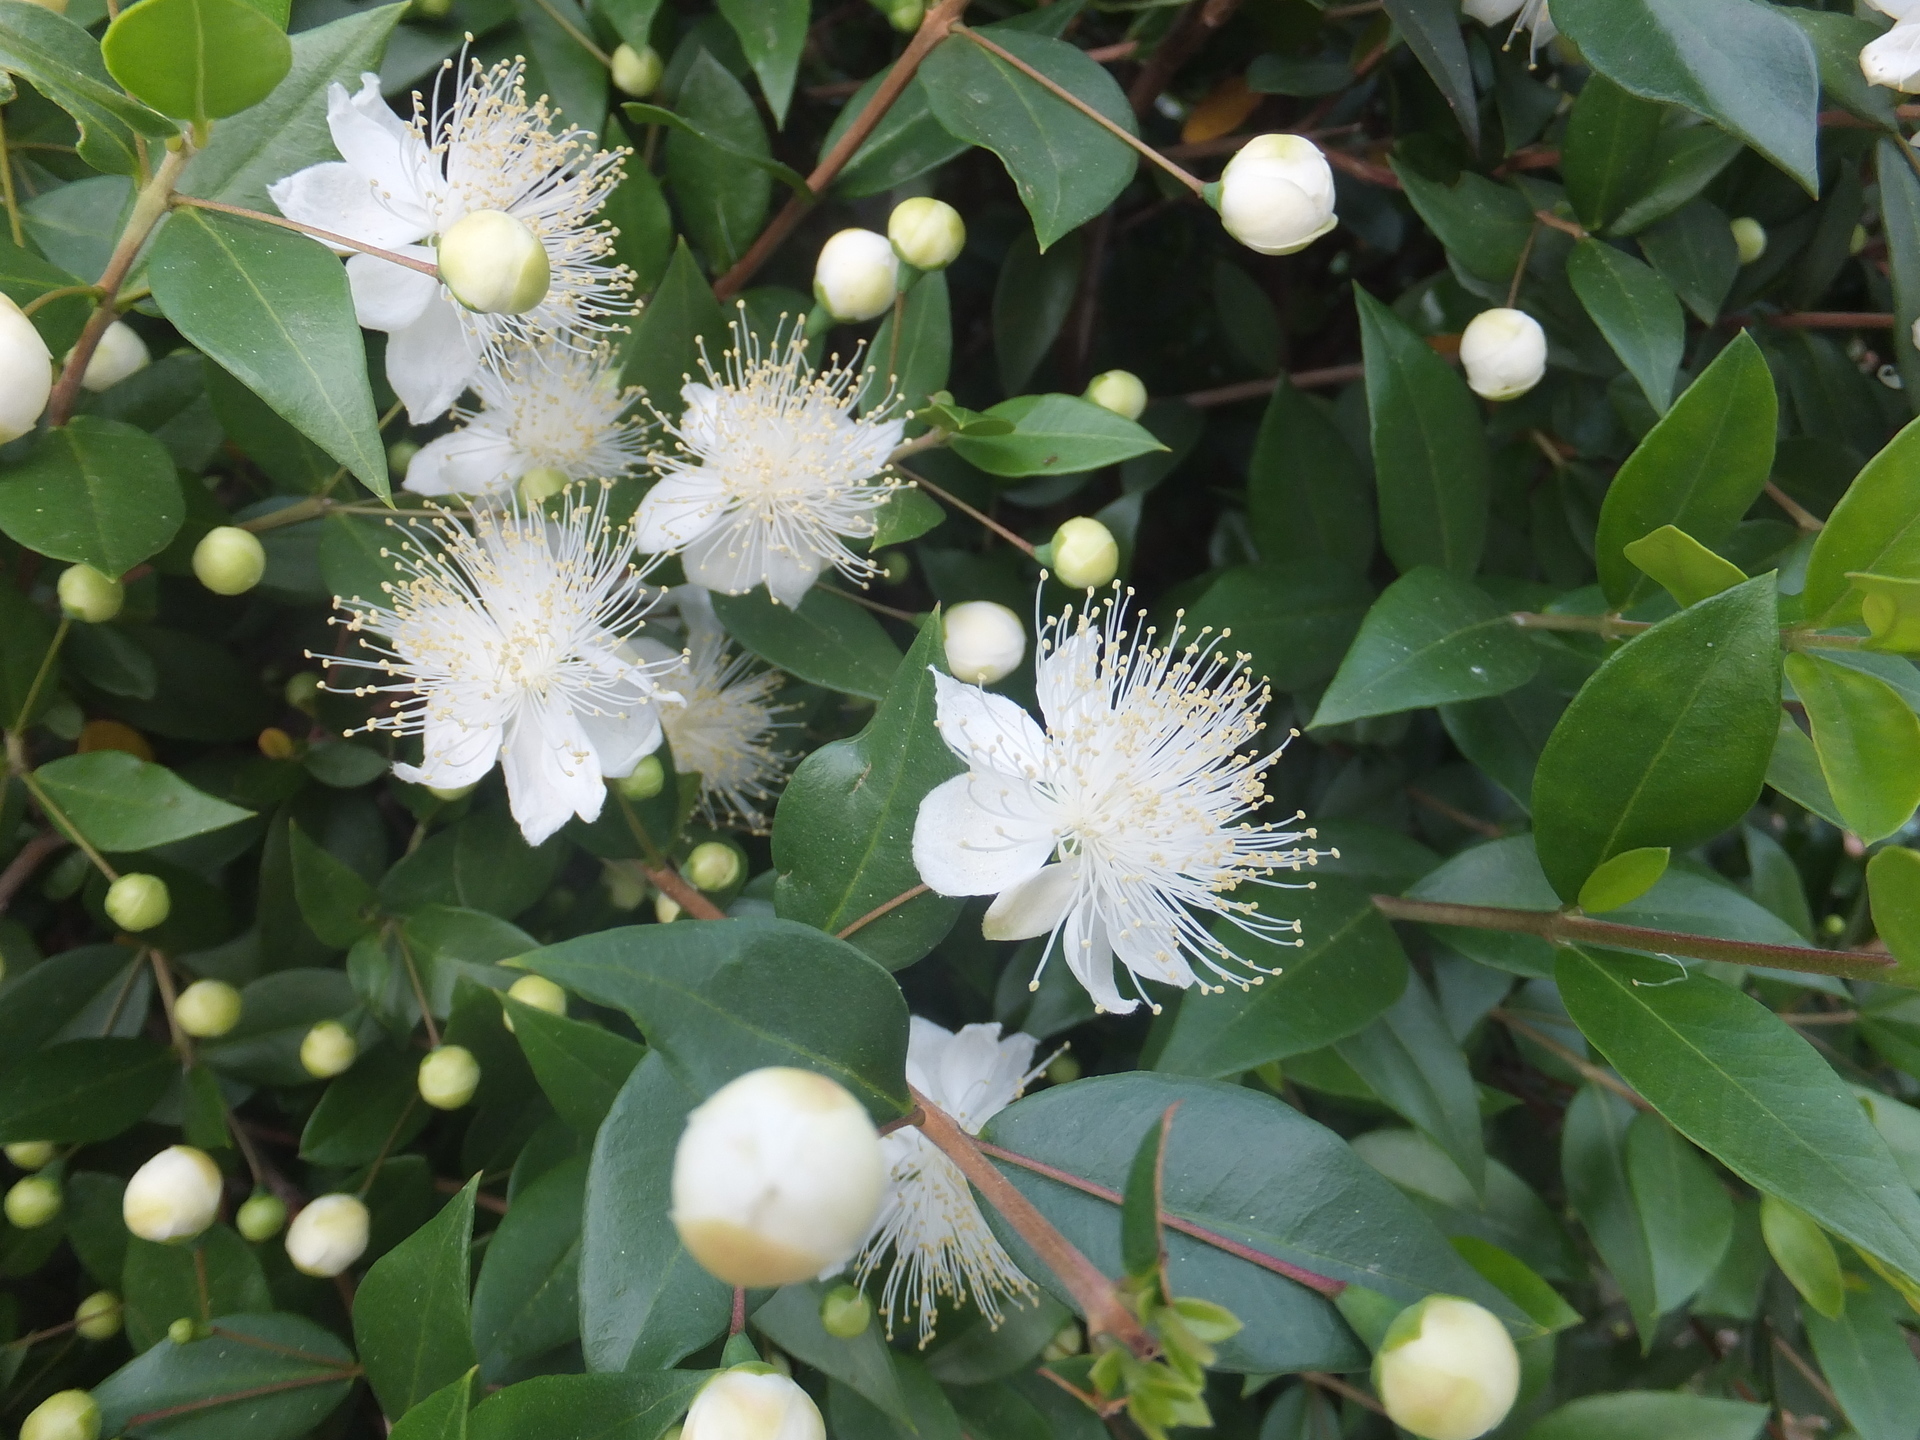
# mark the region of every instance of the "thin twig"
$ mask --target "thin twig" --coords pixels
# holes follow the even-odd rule
[[[68,843],[66,838],[53,831],[43,831],[28,840],[0,874],[0,913],[4,913],[9,903],[30,878],[41,862]]]
[[[643,866],[643,872],[647,879],[677,904],[687,914],[701,920],[720,920],[726,918],[725,912],[671,868]]]
[[[1540,227],[1537,219],[1530,227],[1511,280],[1506,302],[1507,308],[1511,309],[1515,306],[1526,268],[1536,241]]]
[[[1844,1414],[1845,1410],[1823,1376],[1780,1335],[1776,1331],[1773,1335],[1773,1345],[1782,1356],[1786,1358],[1828,1406],[1838,1414]]]
[[[1610,1072],[1593,1064],[1539,1029],[1522,1020],[1503,1007],[1495,1007],[1488,1016],[1536,1044],[1572,1068],[1585,1079],[1614,1093],[1642,1111],[1650,1111],[1654,1108],[1645,1099]]]
[[[214,211],[286,229],[321,240],[329,245],[366,254],[438,279],[438,267],[427,262],[316,227],[282,217],[193,196],[174,195],[172,205]]]
[[[48,290],[36,296],[20,307],[21,314],[30,317],[44,306],[58,300],[80,295],[95,296],[98,292],[97,287],[90,284],[77,284]]]
[[[482,1191],[476,1191],[474,1198],[477,1207],[502,1216],[508,1213],[510,1206],[509,1201]],[[434,1177],[434,1187],[438,1193],[454,1195],[465,1189],[465,1183],[448,1177]]]
[[[1035,554],[1035,546],[976,508],[915,472],[896,465],[895,467],[936,498],[956,508],[1032,558]]]
[[[1374,1397],[1334,1375],[1317,1371],[1300,1372],[1302,1380],[1314,1386],[1338,1395],[1376,1414],[1387,1415],[1385,1407]]]
[[[1779,1017],[1791,1025],[1808,1026],[1843,1025],[1855,1023],[1860,1019],[1859,1012],[1854,1010],[1831,1011],[1797,1014],[1789,1012],[1780,1012]]]
[[[930,888],[927,884],[921,883],[874,908],[837,932],[835,938],[845,940],[865,926],[918,896],[929,892]]]
[[[1506,833],[1501,826],[1465,811],[1418,786],[1408,786],[1406,792],[1410,799],[1464,828],[1490,839],[1499,839]]]
[[[1770,478],[1764,486],[1765,492],[1793,521],[1800,530],[1807,533],[1816,533],[1824,529],[1824,522],[1803,506]]]
[[[1241,0],[1194,0],[1152,54],[1129,88],[1127,99],[1137,117],[1145,117],[1180,67],[1203,47],[1213,34],[1226,24],[1238,8]]]
[[[817,581],[813,587],[881,615],[910,624],[918,624],[918,618],[913,613],[875,601],[855,591],[838,588],[823,581]]]
[[[1284,377],[1277,376],[1242,382],[1189,393],[1182,397],[1189,405],[1203,408],[1262,397],[1273,393],[1283,377],[1294,389],[1314,389],[1347,384],[1364,378],[1364,365],[1359,362],[1292,373]]]
[[[746,1303],[747,1293],[745,1288],[736,1286],[733,1290],[728,1334],[730,1338],[743,1332],[746,1324]]]
[[[164,953],[156,947],[148,947],[147,954],[162,1000],[164,1014],[174,1047],[184,1066],[191,1067],[196,1061],[191,1039],[180,1025],[175,1013],[178,998],[169,966]]]
[[[535,0],[536,4],[552,18],[564,31],[590,54],[604,67],[611,69],[612,58],[565,16],[551,0]]]
[[[350,1381],[363,1373],[359,1365],[338,1367],[337,1373],[299,1378],[205,1398],[130,1417],[123,1427],[130,1432],[135,1427],[223,1405],[312,1386]]]

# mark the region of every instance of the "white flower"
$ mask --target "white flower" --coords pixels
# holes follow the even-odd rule
[[[1920,14],[1920,0],[1866,0],[1870,7],[1899,21]]]
[[[1218,916],[1272,944],[1297,944],[1298,922],[1265,916],[1251,901],[1227,898],[1241,883],[1314,862],[1315,852],[1294,845],[1314,834],[1243,822],[1266,799],[1261,777],[1282,751],[1242,753],[1258,734],[1268,689],[1206,642],[1181,645],[1179,628],[1158,648],[1151,628],[1130,636],[1123,627],[1123,604],[1113,598],[1050,618],[1042,627],[1035,681],[1046,730],[1012,701],[936,674],[937,721],[944,739],[970,769],[927,794],[917,816],[912,852],[921,878],[938,894],[997,896],[984,917],[983,934],[998,941],[1049,935],[1042,966],[1058,939],[1070,968],[1102,1010],[1124,1013],[1136,1007],[1115,988],[1113,956],[1136,976],[1181,988],[1205,983],[1190,961],[1243,988],[1274,971],[1236,954],[1194,912]],[[1258,972],[1251,982],[1228,963]]]
[[[1859,64],[1865,78],[1872,84],[1910,93],[1920,93],[1920,18],[1902,20],[1885,33],[1863,47],[1859,55]]]
[[[10,297],[0,296],[0,443],[8,442],[30,432],[48,403],[53,382],[52,361],[47,346],[30,319]]]
[[[863,1284],[890,1249],[893,1257],[881,1296],[890,1338],[896,1307],[905,1291],[905,1308],[918,1316],[919,1343],[923,1348],[932,1338],[940,1300],[971,1301],[997,1329],[1002,1296],[1019,1304],[1035,1294],[1035,1287],[988,1228],[963,1174],[919,1129],[908,1126],[882,1138],[881,1146],[888,1168],[888,1189],[878,1218],[858,1261],[857,1283]],[[998,1023],[965,1025],[957,1034],[920,1017],[911,1018],[906,1070],[908,1081],[972,1134],[1018,1096],[1034,1075],[1035,1038],[1021,1033],[1002,1039]]]
[[[419,766],[396,763],[393,772],[403,780],[440,789],[468,787],[502,763],[513,814],[529,844],[540,844],[576,814],[590,822],[598,816],[605,797],[604,779],[623,776],[660,743],[656,680],[662,665],[641,663],[617,653],[638,629],[649,603],[632,560],[632,533],[607,520],[608,486],[591,505],[569,491],[557,522],[510,511],[477,513],[469,530],[442,516],[433,522],[446,549],[438,552],[412,539],[398,557],[405,579],[389,587],[386,604],[355,597],[340,600],[349,630],[373,632],[376,658],[345,657],[336,662],[376,670],[391,680],[354,689],[356,695],[390,691],[406,698],[365,727],[424,735],[424,756]]]
[[[1508,37],[1507,44],[1522,30],[1530,31],[1529,60],[1533,57],[1541,46],[1550,42],[1559,33],[1548,11],[1549,0],[1462,0],[1462,13],[1491,27],[1516,16]]]
[[[1218,207],[1223,227],[1238,241],[1259,253],[1277,255],[1294,253],[1335,228],[1333,173],[1322,151],[1306,137],[1289,134],[1264,134],[1249,140],[1229,161],[1221,176]]]
[[[787,1376],[776,1373],[759,1373],[744,1367],[721,1372],[700,1391],[686,1415],[681,1440],[825,1440],[825,1425],[817,1407],[804,1390]]]
[[[163,1242],[192,1238],[206,1230],[217,1217],[223,1182],[219,1169],[204,1151],[185,1145],[173,1145],[152,1156],[131,1176],[123,1195],[123,1221],[130,1232],[148,1241]]]
[[[358,252],[346,261],[359,323],[389,333],[387,376],[416,424],[443,414],[473,380],[484,358],[510,342],[608,328],[600,317],[629,313],[630,272],[608,260],[613,231],[595,216],[621,176],[621,153],[594,150],[587,131],[560,129],[544,100],[528,104],[518,59],[456,76],[453,101],[428,116],[416,91],[413,121],[404,123],[386,107],[376,75],[366,73],[357,96],[335,82],[328,91],[328,122],[341,161],[314,165],[268,187],[275,204],[289,219],[417,259],[434,262],[433,241],[467,215],[494,210],[512,216],[533,232],[545,247],[552,280],[545,299],[523,314],[476,313],[458,304],[437,278]]]
[[[478,411],[455,410],[464,427],[427,443],[409,462],[404,488],[425,495],[505,496],[529,470],[554,470],[570,481],[620,478],[643,457],[641,430],[628,415],[637,393],[620,387],[618,362],[606,346],[582,351],[549,344],[536,349],[519,348],[502,357],[500,368],[482,367],[472,383],[482,403]]]
[[[1543,329],[1532,317],[1517,309],[1498,307],[1478,313],[1462,332],[1459,355],[1471,389],[1484,398],[1504,402],[1531,391],[1545,375],[1548,347]]]
[[[852,412],[865,375],[858,368],[834,366],[815,373],[806,364],[803,336],[776,334],[767,354],[738,320],[721,375],[702,359],[709,384],[690,382],[682,390],[687,409],[672,430],[679,456],[654,460],[662,473],[636,513],[637,546],[644,552],[683,550],[686,575],[696,584],[727,594],[742,594],[764,582],[773,600],[797,608],[818,576],[830,565],[856,580],[877,573],[869,559],[850,550],[842,538],[872,536],[874,511],[900,482],[880,475],[903,433],[905,418],[881,419],[885,406],[857,419]]]

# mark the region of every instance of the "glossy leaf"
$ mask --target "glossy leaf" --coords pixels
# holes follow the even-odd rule
[[[652,405],[671,418],[682,410],[682,385],[700,374],[701,342],[709,357],[716,357],[729,345],[729,318],[722,310],[684,240],[677,243],[663,278],[632,327],[632,334],[625,347],[623,382],[642,387]]]
[[[1375,547],[1370,488],[1366,473],[1348,441],[1333,422],[1324,403],[1282,381],[1276,387],[1264,413],[1248,469],[1248,518],[1261,555],[1269,561],[1334,559],[1364,571]]]
[[[1667,410],[1684,348],[1684,316],[1671,288],[1646,264],[1599,240],[1581,239],[1567,260],[1567,276],[1581,303],[1658,414]]]
[[[1075,231],[1042,252],[1034,235],[1021,233],[1010,247],[994,284],[992,320],[995,357],[1001,386],[1009,395],[1022,392],[1056,341],[1079,289],[1086,249],[1082,236]]]
[[[110,73],[128,92],[167,115],[200,123],[236,114],[264,100],[290,71],[293,52],[283,28],[245,0],[147,0],[146,8],[130,7],[110,24],[101,42],[101,55]]]
[[[717,144],[678,128],[666,136],[667,179],[692,238],[715,273],[728,269],[744,252],[761,227],[771,198],[771,180],[761,166],[771,158],[767,138],[749,94],[706,50],[699,50],[680,87],[678,105],[697,131],[713,137]]]
[[[1746,581],[1745,573],[1673,525],[1666,525],[1622,547],[1625,558],[1650,578],[1662,585],[1682,608]]]
[[[1711,1166],[1659,1116],[1642,1113],[1627,1128],[1625,1150],[1626,1174],[1651,1256],[1655,1300],[1659,1313],[1668,1313],[1692,1298],[1715,1270],[1734,1238],[1734,1206]]]
[[[951,443],[954,452],[981,470],[1003,477],[1080,473],[1166,448],[1148,429],[1076,396],[1049,394],[1020,396],[997,404],[984,413],[991,417],[1012,422],[1010,433],[986,436],[957,435]]]
[[[1653,1251],[1627,1168],[1627,1137],[1634,1113],[1624,1100],[1589,1084],[1577,1094],[1568,1109],[1560,1143],[1561,1174],[1570,1203],[1612,1277],[1625,1296],[1644,1352],[1650,1347],[1661,1310],[1656,1285]]]
[[[1838,1319],[1846,1307],[1846,1287],[1834,1246],[1819,1225],[1802,1211],[1770,1194],[1761,1196],[1760,1227],[1768,1251],[1805,1302],[1818,1314],[1830,1319]]]
[[[129,176],[141,171],[141,157],[135,146],[135,134],[157,141],[177,133],[178,125],[122,92],[111,80],[96,44],[86,30],[52,9],[23,0],[0,0],[0,68],[25,79],[72,117],[79,129],[78,154],[97,170]]]
[[[1859,618],[1861,598],[1847,578],[1850,571],[1920,580],[1920,420],[1904,427],[1855,477],[1817,535],[1807,566],[1803,605],[1809,618],[1829,627]]]
[[[1443,1149],[1477,1193],[1485,1188],[1485,1160],[1477,1095],[1466,1059],[1422,979],[1411,974],[1399,998],[1371,1025],[1334,1045],[1335,1051],[1383,1101]]]
[[[1765,1405],[1694,1394],[1687,1391],[1621,1391],[1583,1396],[1555,1409],[1525,1431],[1525,1440],[1668,1440],[1683,1435],[1690,1440],[1758,1440],[1770,1412]]]
[[[1642,234],[1645,228],[1685,208],[1745,150],[1738,139],[1711,125],[1685,125],[1669,123],[1654,137],[1639,192],[1611,223],[1608,233],[1618,235]],[[1642,243],[1648,259],[1660,270],[1655,255]]]
[[[711,1372],[670,1370],[661,1372],[618,1375],[546,1375],[518,1383],[487,1397],[468,1417],[471,1440],[519,1440],[535,1433],[549,1440],[659,1440],[681,1417]]]
[[[514,1033],[541,1086],[563,1120],[585,1136],[595,1134],[630,1075],[646,1054],[645,1047],[600,1027],[527,1006],[509,997],[503,1003],[514,1024]]]
[[[588,1172],[588,1156],[582,1153],[564,1161],[515,1191],[510,1208],[489,1240],[473,1293],[472,1338],[481,1358],[482,1374],[503,1375],[579,1337],[579,1272],[582,1215]]]
[[[1624,90],[1598,73],[1581,90],[1569,114],[1562,158],[1568,196],[1583,225],[1592,230],[1604,230],[1643,189],[1654,146],[1661,130],[1664,108]]]
[[[302,918],[323,944],[347,949],[375,928],[375,891],[356,871],[317,845],[296,822],[288,830],[294,887]]]
[[[816,587],[797,610],[778,604],[760,588],[741,596],[712,595],[715,613],[735,641],[772,665],[799,678],[829,689],[877,700],[884,697],[900,662],[900,652],[872,614],[837,594]]]
[[[472,1401],[472,1388],[476,1371],[470,1370],[458,1379],[427,1397],[396,1422],[391,1434],[399,1440],[466,1440],[468,1416]]]
[[[427,1223],[375,1263],[358,1285],[353,1310],[354,1334],[370,1383],[387,1417],[395,1419],[472,1368],[476,1358],[469,1303],[470,1259],[475,1194],[481,1177],[476,1176]]]
[[[121,422],[80,415],[64,426],[42,432],[24,463],[11,466],[0,480],[0,530],[22,545],[57,559],[86,563],[115,578],[165,547],[180,527],[184,512],[172,461],[160,444],[143,431]]]
[[[752,1313],[752,1325],[785,1352],[849,1387],[897,1422],[912,1424],[912,1417],[880,1323],[871,1323],[858,1335],[844,1339],[827,1332],[821,1320],[822,1301],[829,1288],[827,1282],[816,1281],[784,1287]]]
[[[1448,104],[1473,148],[1480,144],[1477,103],[1467,48],[1460,31],[1459,18],[1450,0],[1387,0],[1386,11]]]
[[[1639,898],[1657,882],[1666,871],[1671,855],[1670,847],[1639,847],[1619,853],[1600,865],[1581,885],[1577,899],[1578,907],[1591,915],[1617,909]]]
[[[140,851],[225,828],[252,817],[252,813],[200,791],[169,770],[120,751],[95,751],[50,761],[35,770],[35,777],[71,820],[97,848],[110,852]]]
[[[1873,921],[1881,938],[1899,962],[1899,969],[1888,977],[1889,982],[1911,986],[1920,985],[1920,852],[1902,847],[1881,848],[1868,862],[1866,873]]]
[[[893,314],[885,315],[876,331],[868,359],[878,368],[861,402],[863,411],[877,407],[884,397],[890,397],[894,412],[924,408],[930,394],[946,389],[951,361],[953,329],[946,276],[939,271],[922,275],[905,296],[903,321],[896,336]],[[873,550],[900,541],[887,535],[884,514],[875,517],[879,529],[870,545]],[[901,502],[904,493],[896,491],[890,506]],[[908,492],[904,498],[928,499]]]
[[[277,1313],[221,1316],[219,1333],[186,1345],[160,1344],[128,1363],[92,1389],[105,1433],[150,1437],[184,1434],[187,1428],[164,1425],[163,1418],[184,1408],[191,1416],[192,1434],[220,1440],[292,1440],[311,1431],[344,1400],[354,1384],[353,1356],[330,1331],[301,1316]]]
[[[1217,631],[1231,629],[1232,649],[1249,653],[1252,672],[1266,677],[1279,690],[1297,690],[1325,680],[1336,671],[1373,599],[1372,586],[1349,566],[1324,558],[1240,566],[1221,572],[1186,615],[1188,634],[1210,626]]]
[[[778,124],[783,124],[792,94],[797,70],[808,33],[808,0],[721,0],[720,11],[737,36]]]
[[[1920,719],[1888,682],[1817,655],[1797,652],[1786,659],[1786,675],[1807,711],[1814,746],[1828,790],[1849,828],[1869,843],[1891,836],[1908,822],[1920,802]]]
[[[31,1140],[71,1143],[107,1140],[136,1124],[153,1106],[155,1099],[179,1072],[178,1060],[166,1047],[146,1038],[92,1038],[70,1040],[7,1063],[0,1091],[0,1144]]]
[[[1877,1285],[1866,1294],[1852,1294],[1844,1314],[1831,1320],[1809,1306],[1801,1314],[1813,1355],[1854,1432],[1864,1440],[1901,1440],[1911,1417],[1920,1412],[1920,1361],[1906,1345],[1899,1318],[1907,1309],[1891,1290]]]
[[[122,1269],[111,1283],[123,1297],[127,1338],[136,1352],[144,1352],[166,1340],[169,1325],[183,1317],[204,1323],[225,1315],[269,1312],[273,1303],[263,1268],[253,1249],[228,1225],[217,1222],[197,1237],[183,1244],[159,1244],[126,1234]],[[114,1213],[125,1231],[119,1205]]]

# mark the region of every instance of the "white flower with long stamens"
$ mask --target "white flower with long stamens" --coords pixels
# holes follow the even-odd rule
[[[916,1315],[921,1347],[932,1339],[940,1301],[972,1302],[995,1328],[1001,1320],[1001,1299],[1023,1304],[1038,1294],[1032,1281],[1019,1269],[987,1225],[959,1167],[914,1127],[905,1127],[881,1138],[889,1173],[886,1197],[858,1262],[857,1279],[862,1284],[890,1251],[892,1260],[882,1292],[882,1309],[890,1338],[897,1305]],[[1017,1033],[1002,1040],[998,1023],[967,1025],[956,1033],[918,1017],[911,1018],[906,1069],[908,1081],[972,1135],[1017,1097],[1034,1076],[1035,1037]]]
[[[371,633],[373,657],[344,657],[334,662],[379,672],[389,680],[352,689],[355,695],[390,693],[400,697],[391,713],[374,717],[365,728],[423,735],[421,764],[395,763],[394,774],[409,782],[450,790],[475,783],[501,762],[513,815],[529,844],[540,844],[576,815],[590,823],[602,810],[606,778],[625,776],[661,742],[659,706],[678,702],[657,688],[664,665],[633,660],[620,653],[642,625],[650,600],[634,564],[632,532],[607,521],[608,487],[604,485],[592,504],[570,490],[555,521],[513,510],[476,513],[469,530],[443,515],[434,519],[443,550],[410,540],[397,559],[404,578],[387,586],[385,604],[357,598],[339,600],[348,630]]]
[[[618,363],[605,346],[584,352],[550,345],[509,354],[500,368],[484,367],[473,380],[482,408],[453,412],[464,426],[423,446],[409,463],[404,488],[419,495],[505,496],[529,471],[554,471],[569,481],[620,478],[643,458],[643,433],[630,414],[637,392],[621,389]]]
[[[1191,962],[1243,989],[1273,972],[1233,950],[1201,920],[1211,914],[1269,943],[1297,945],[1298,922],[1265,915],[1250,899],[1229,897],[1243,884],[1315,863],[1316,851],[1296,847],[1315,833],[1244,822],[1266,799],[1261,778],[1283,751],[1246,751],[1259,734],[1268,688],[1204,637],[1182,647],[1180,626],[1159,646],[1152,628],[1127,633],[1122,599],[1112,597],[1048,618],[1042,626],[1035,678],[1046,729],[1012,701],[936,673],[937,727],[969,771],[931,790],[918,809],[912,852],[922,881],[943,895],[996,895],[983,920],[983,934],[999,941],[1049,936],[1042,966],[1058,940],[1070,968],[1102,1010],[1124,1013],[1136,1008],[1115,986],[1114,956],[1135,976],[1182,988],[1208,983]]]
[[[733,323],[734,344],[718,373],[702,358],[708,383],[689,382],[682,390],[687,409],[672,430],[679,455],[654,461],[662,473],[636,513],[637,544],[642,551],[682,551],[686,575],[696,584],[725,594],[742,594],[763,583],[775,601],[796,608],[829,565],[855,580],[877,573],[871,562],[844,542],[874,534],[873,512],[901,482],[881,473],[902,435],[905,418],[884,419],[891,407],[882,405],[860,418],[852,412],[868,376],[856,366],[808,367],[803,335],[777,332],[765,352],[742,320]]]
[[[1540,47],[1552,41],[1559,32],[1549,12],[1549,0],[1463,0],[1462,12],[1490,27],[1513,18],[1506,44],[1511,45],[1514,38],[1523,30],[1529,32],[1529,61],[1536,55]]]
[[[453,75],[454,97],[428,114],[417,91],[412,122],[401,121],[386,105],[376,75],[366,74],[356,96],[336,82],[328,90],[328,124],[342,161],[313,165],[270,186],[268,194],[287,218],[369,245],[433,264],[437,240],[468,215],[503,212],[531,231],[545,251],[551,279],[544,299],[521,313],[479,313],[460,305],[440,279],[364,253],[351,254],[346,266],[360,325],[387,333],[386,374],[416,424],[442,415],[473,380],[485,360],[514,343],[608,329],[605,317],[630,314],[631,272],[609,260],[614,232],[596,214],[621,178],[622,153],[595,150],[589,132],[560,124],[544,100],[528,102],[523,85],[523,62],[516,60],[457,73],[449,60],[440,74]]]

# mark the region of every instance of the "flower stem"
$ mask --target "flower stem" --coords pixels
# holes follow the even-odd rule
[[[24,734],[38,696],[53,666],[71,627],[71,619],[63,615],[55,634],[35,674],[12,728],[15,734]]]
[[[1030,558],[1035,557],[1035,546],[984,513],[921,476],[896,465],[895,467],[929,493],[972,518],[989,530],[1022,551]]]
[[[844,940],[869,924],[930,890],[927,884],[921,883],[881,904],[860,917],[836,933],[835,938]]]
[[[1488,1016],[1553,1055],[1590,1082],[1611,1091],[1642,1111],[1651,1111],[1653,1107],[1642,1097],[1609,1071],[1595,1065],[1542,1031],[1502,1007],[1495,1007]]]
[[[1764,488],[1766,494],[1784,511],[1800,530],[1806,533],[1816,533],[1824,528],[1824,522],[1803,506],[1785,491],[1774,481],[1769,478]]]
[[[22,314],[31,317],[37,310],[54,301],[77,295],[98,295],[98,286],[85,284],[55,288],[44,292],[20,307]]]
[[[1529,230],[1512,277],[1506,301],[1507,308],[1512,309],[1516,304],[1524,275],[1540,229],[1540,221],[1536,218]]]
[[[180,1025],[175,1014],[178,997],[173,978],[165,956],[158,948],[148,947],[147,954],[162,1000],[163,1010],[173,1045],[184,1066],[190,1067],[196,1062],[192,1042]]]
[[[604,51],[566,17],[552,0],[534,0],[537,5],[570,37],[589,53],[604,67],[611,69],[612,57]]]
[[[16,248],[25,249],[26,242],[20,208],[18,203],[12,167],[12,159],[4,126],[4,116],[0,116],[0,195],[3,195],[8,218],[12,241]]]
[[[175,195],[170,203],[175,206],[207,210],[247,219],[300,233],[334,246],[373,256],[438,279],[437,267],[424,261],[365,243],[342,235],[279,216],[192,196]]]

